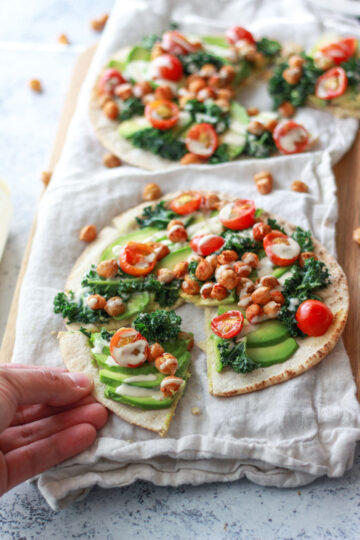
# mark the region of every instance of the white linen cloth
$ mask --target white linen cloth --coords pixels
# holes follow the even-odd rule
[[[62,365],[55,332],[63,328],[62,320],[52,312],[53,297],[64,285],[66,278],[84,246],[78,241],[78,231],[85,223],[95,223],[99,229],[108,224],[114,216],[141,202],[141,191],[147,182],[157,182],[164,192],[190,188],[219,190],[255,200],[257,205],[313,231],[315,235],[331,252],[335,252],[334,234],[337,215],[336,190],[331,166],[351,145],[358,126],[355,120],[336,120],[323,112],[303,110],[299,115],[312,132],[320,136],[319,150],[295,156],[243,161],[216,166],[174,167],[170,172],[150,173],[126,166],[107,170],[102,165],[103,150],[89,125],[87,110],[90,91],[99,70],[115,50],[125,44],[134,43],[144,35],[167,28],[171,20],[181,20],[183,30],[201,33],[222,31],[235,21],[250,28],[258,35],[297,40],[305,45],[314,41],[323,27],[303,4],[294,3],[218,1],[182,1],[180,5],[165,0],[125,3],[120,0],[115,7],[82,90],[60,162],[39,207],[37,230],[20,297],[16,339],[12,361],[33,364]],[[321,364],[295,379],[259,392],[232,398],[215,398],[208,395],[205,356],[196,346],[192,354],[192,375],[166,438],[132,426],[113,415],[99,434],[96,442],[89,450],[39,476],[38,486],[52,508],[58,509],[83,496],[95,484],[105,487],[123,486],[142,478],[159,485],[199,484],[205,482],[234,480],[245,477],[258,484],[287,487],[303,485],[322,475],[339,476],[352,465],[355,443],[360,437],[359,406],[355,396],[355,387],[348,359],[343,346],[341,342]],[[185,330],[195,331],[196,341],[203,339],[203,313],[192,305],[179,308]],[[275,183],[273,192],[265,198],[258,194],[252,181],[253,174],[265,168],[273,173]],[[309,185],[309,194],[293,193],[289,184],[299,178]],[[288,21],[271,18],[248,25],[259,15],[270,16],[289,15]],[[202,413],[195,417],[190,411],[196,405]]]

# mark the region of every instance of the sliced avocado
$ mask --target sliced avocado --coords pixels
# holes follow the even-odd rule
[[[189,246],[186,246],[170,253],[159,262],[156,268],[158,269],[163,268],[167,268],[171,270],[180,262],[185,261],[193,252]]]
[[[94,357],[99,367],[99,368],[111,371],[111,372],[123,374],[127,376],[148,374],[152,373],[156,374],[158,372],[154,365],[149,364],[145,363],[145,364],[139,367],[135,368],[129,368],[116,365],[114,367],[113,365],[109,366],[106,362],[110,352],[108,348],[104,348],[103,353],[101,354],[93,354]]]
[[[116,69],[121,72],[125,69],[125,63],[115,59],[109,60],[108,67]]]
[[[117,257],[118,254],[114,254],[113,248],[117,246],[122,246],[131,241],[141,242],[149,240],[153,238],[155,234],[159,233],[158,229],[150,227],[146,227],[144,228],[129,232],[120,237],[106,248],[103,252],[101,256],[100,261],[111,259]]]
[[[253,347],[247,346],[247,354],[249,358],[258,363],[263,367],[267,367],[277,363],[281,363],[287,360],[294,354],[298,347],[297,342],[292,338],[290,337],[274,345],[268,346]]]
[[[230,108],[230,118],[240,123],[245,125],[249,123],[249,117],[245,108],[237,102],[232,100]]]
[[[188,346],[188,340],[183,339],[179,339],[172,342],[167,342],[162,344],[166,352],[173,354],[177,358],[178,362],[178,368],[175,375],[182,378],[185,378],[189,366],[190,360],[191,355],[187,348]]]
[[[224,36],[205,36],[201,38],[202,41],[207,44],[225,48],[229,48],[229,44]]]
[[[265,347],[276,344],[289,338],[290,336],[286,328],[280,321],[276,320],[269,320],[260,324],[258,329],[252,332],[247,335],[247,347]]]
[[[105,390],[105,396],[110,399],[138,408],[149,410],[154,409],[160,409],[169,408],[173,404],[174,398],[165,398],[160,400],[154,399],[150,397],[138,397],[119,394],[111,387],[107,386]]]
[[[150,294],[145,291],[143,292],[139,292],[132,294],[126,306],[126,311],[120,315],[113,318],[119,320],[124,320],[129,318],[141,311],[146,311],[147,306],[150,302]]]
[[[121,137],[126,138],[131,137],[135,132],[151,127],[150,123],[148,121],[145,117],[141,116],[137,117],[134,117],[128,120],[122,121],[118,128],[118,133]]]
[[[214,343],[215,355],[215,363],[216,371],[220,373],[223,369],[223,365],[221,361],[220,353],[217,345],[223,341],[220,337],[215,335],[216,334],[211,333],[210,339],[212,339]]]
[[[101,369],[99,372],[100,381],[110,386],[117,386],[123,383],[132,386],[147,388],[151,388],[158,387],[165,376],[159,372],[152,374],[137,374],[135,375],[131,374],[117,373],[113,371],[106,369]],[[132,381],[131,382],[131,378],[139,376],[143,377],[149,375],[156,377],[152,380]]]
[[[134,46],[130,51],[127,57],[126,61],[126,65],[133,61],[137,61],[139,60],[146,61],[150,61],[151,53],[150,51],[140,46]]]
[[[204,299],[199,295],[189,295],[185,293],[181,290],[180,295],[186,302],[190,302],[196,305],[208,306],[210,307],[212,306],[217,307],[215,306],[234,304],[235,300],[235,294],[233,290],[224,300],[219,301],[219,300],[212,299],[206,298],[208,299]]]
[[[281,267],[277,267],[272,271],[272,275],[277,278],[279,278],[286,273],[291,270],[291,269],[293,265],[288,265],[290,266]]]

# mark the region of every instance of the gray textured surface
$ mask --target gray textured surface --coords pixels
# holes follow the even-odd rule
[[[280,490],[259,487],[244,481],[228,484],[215,484],[198,487],[158,488],[143,482],[138,482],[130,487],[107,491],[96,488],[82,501],[59,513],[51,511],[33,484],[23,484],[0,499],[0,540],[17,539],[56,539],[79,538],[111,539],[115,538],[192,539],[317,539],[360,539],[360,453],[358,449],[354,468],[341,479],[323,479],[299,490]],[[81,48],[97,39],[97,35],[89,30],[88,19],[112,7],[113,0],[103,0],[100,7],[96,0],[57,1],[53,0],[14,0],[2,3],[0,23],[0,67],[2,75],[0,86],[0,174],[11,186],[14,212],[9,239],[0,266],[1,311],[0,316],[0,337],[2,335],[21,260],[41,188],[40,173],[45,169],[66,89],[75,59]],[[27,88],[27,80],[34,77],[42,78],[45,90],[43,95],[32,94]],[[75,46],[62,48],[56,45],[57,36],[65,31]]]

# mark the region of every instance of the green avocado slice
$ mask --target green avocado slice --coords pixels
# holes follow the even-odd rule
[[[189,295],[185,293],[181,290],[179,294],[181,298],[182,298],[187,302],[197,305],[213,307],[224,305],[234,304],[235,300],[235,294],[233,290],[224,300],[217,300],[209,298],[204,299],[199,295]]]
[[[129,52],[129,53],[126,60],[126,65],[133,61],[140,61],[138,60],[146,61],[150,61],[151,54],[150,51],[140,46],[134,46]]]
[[[128,385],[146,388],[154,388],[159,386],[165,375],[159,372],[148,374],[131,374],[117,373],[107,369],[101,369],[99,372],[100,381],[110,386],[117,386],[125,382]],[[128,380],[134,377],[148,377],[149,374],[152,380],[144,380],[134,381]]]
[[[186,246],[170,253],[161,260],[156,267],[157,269],[164,268],[171,270],[180,262],[185,261],[193,252],[189,246]]]
[[[290,266],[281,267],[277,267],[272,271],[272,275],[274,275],[274,277],[279,278],[283,275],[288,272],[292,269],[293,265],[288,265]]]
[[[229,44],[224,36],[204,36],[201,38],[203,42],[207,44],[225,48],[229,48]]]
[[[141,311],[145,311],[148,306],[150,302],[150,295],[147,291],[142,292],[134,293],[130,298],[126,306],[126,311],[120,315],[114,317],[114,319],[119,320],[124,320],[129,318],[133,316]]]
[[[118,134],[122,137],[127,139],[131,137],[135,132],[151,127],[149,122],[146,117],[142,116],[136,116],[130,119],[122,121],[118,128]]]
[[[258,329],[252,332],[247,335],[247,347],[267,347],[276,344],[289,338],[290,336],[286,328],[280,321],[276,320],[269,320],[260,324]]]
[[[267,367],[277,363],[281,363],[286,361],[294,354],[298,347],[297,342],[292,338],[290,337],[274,345],[269,346],[247,347],[247,354],[250,359],[258,363],[263,367]]]
[[[173,403],[174,398],[166,398],[159,400],[149,397],[138,397],[121,394],[117,394],[111,386],[107,386],[105,390],[105,396],[110,399],[128,405],[138,408],[149,410],[154,409],[159,409],[170,408]]]

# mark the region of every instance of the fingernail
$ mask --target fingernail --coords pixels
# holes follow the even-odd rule
[[[86,387],[90,386],[91,383],[89,378],[84,374],[80,373],[68,373],[70,374],[66,374],[76,383],[77,386],[82,387]]]

